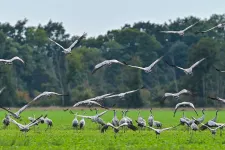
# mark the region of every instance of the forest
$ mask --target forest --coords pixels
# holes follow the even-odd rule
[[[214,14],[208,19],[202,19],[192,16],[181,18],[162,24],[157,24],[149,22],[137,22],[132,25],[126,24],[119,29],[113,29],[109,31],[104,35],[100,35],[96,37],[88,37],[81,41],[80,45],[72,50],[72,54],[65,55],[60,47],[49,40],[50,37],[67,48],[76,39],[80,36],[75,33],[67,33],[61,22],[50,21],[45,25],[40,24],[36,26],[27,26],[27,19],[17,21],[16,25],[0,22],[0,58],[7,59],[18,56],[24,60],[25,64],[16,62],[12,65],[0,64],[0,88],[5,86],[6,90],[0,95],[0,105],[14,107],[21,106],[32,100],[36,96],[40,93],[46,91],[52,91],[60,93],[68,93],[70,96],[58,97],[52,97],[47,100],[41,100],[35,103],[35,106],[71,106],[77,102],[83,100],[108,93],[118,93],[136,89],[145,86],[145,88],[136,93],[126,96],[124,100],[107,100],[102,103],[106,106],[110,106],[116,103],[116,107],[134,108],[157,107],[174,107],[178,100],[169,98],[162,102],[162,98],[165,92],[177,92],[183,89],[187,89],[194,93],[192,96],[181,96],[179,100],[192,102],[198,107],[208,107],[219,106],[219,104],[207,98],[209,95],[214,96],[224,97],[225,91],[224,85],[225,81],[225,74],[218,72],[215,68],[225,70],[225,29],[216,29],[203,34],[197,34],[197,31],[203,31],[225,21],[225,15],[218,15]],[[150,74],[141,70],[119,65],[113,65],[100,69],[94,74],[91,73],[95,65],[107,59],[114,59],[134,65],[141,66],[148,66],[160,56],[164,56],[163,60],[158,63]],[[193,70],[193,75],[187,75],[183,72],[167,65],[164,61],[184,67],[187,67],[205,56],[206,60]],[[181,30],[196,22],[199,22],[183,36],[172,34],[164,34],[159,31],[166,30]]]

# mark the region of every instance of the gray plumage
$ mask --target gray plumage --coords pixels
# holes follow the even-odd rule
[[[93,70],[92,73],[93,74],[99,69],[105,66],[108,66],[112,64],[116,64],[125,65],[125,64],[117,60],[113,59],[114,60],[106,60],[96,65]]]
[[[148,119],[148,123],[151,128],[153,126],[154,118],[152,112],[152,107],[150,110],[150,115]]]
[[[138,125],[138,126],[142,128],[146,126],[146,121],[142,118],[140,114],[140,109],[138,112],[138,119],[136,121]]]
[[[125,64],[130,67],[139,69],[143,70],[147,73],[150,73],[155,65],[164,57],[162,55],[161,57],[154,61],[150,66],[146,67],[133,66],[131,65]]]
[[[112,125],[117,127],[118,125],[119,127],[119,121],[116,115],[116,110],[112,110],[114,111],[114,116],[112,120]]]
[[[216,110],[216,116],[210,121],[217,122],[218,111],[220,110]]]
[[[83,129],[84,128],[86,123],[84,118],[83,116],[79,123],[80,130],[81,129]],[[86,114],[86,112],[82,113],[85,114]]]
[[[79,122],[76,115],[78,114],[76,113],[75,117],[72,122],[72,127],[77,128],[79,126]]]
[[[6,113],[4,120],[3,118],[2,122],[4,125],[6,127],[10,125],[10,116],[7,114]]]
[[[204,111],[206,110],[202,109],[202,113],[203,115],[199,118],[195,120],[195,124],[197,124],[197,125],[203,122],[205,118],[205,114]]]
[[[15,124],[19,127],[20,131],[25,132],[27,132],[31,129],[29,128],[33,126],[37,124],[35,123],[37,123],[41,120],[38,119],[43,116],[41,116],[39,117],[35,120],[34,121],[29,123],[30,124],[24,125],[23,125],[17,122],[11,118],[10,119],[11,122]]]

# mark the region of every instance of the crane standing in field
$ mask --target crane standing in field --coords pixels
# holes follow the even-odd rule
[[[138,114],[138,119],[136,121],[139,127],[142,129],[145,127],[146,127],[146,122],[143,118],[142,116],[141,118],[140,111],[139,109]],[[139,131],[140,133],[140,130]]]
[[[154,119],[152,113],[152,108],[150,108],[150,115],[148,119],[148,123],[151,128],[153,125]]]
[[[112,125],[117,127],[118,125],[119,127],[119,121],[116,115],[116,110],[112,110],[114,111],[114,116],[112,120]]]
[[[44,130],[47,131],[50,127],[50,130],[53,126],[53,123],[51,119],[47,118],[47,114],[44,118],[44,123],[48,124],[47,125],[47,128]]]
[[[152,112],[152,108],[151,107],[150,112],[151,114],[148,119],[148,123],[150,127],[156,126],[154,127],[161,128],[162,127],[162,123],[158,121],[154,120],[154,117]]]
[[[83,116],[79,123],[80,130],[83,129],[84,129],[85,125],[85,120]],[[85,112],[82,114],[85,115],[87,113]]]
[[[5,128],[6,127],[10,125],[10,116],[7,114],[6,113],[4,120],[3,118],[2,122]]]
[[[78,129],[79,123],[79,122],[77,118],[77,113],[73,113],[70,109],[70,113],[74,115],[75,115],[75,117],[72,121],[72,127],[75,127],[73,128]]]

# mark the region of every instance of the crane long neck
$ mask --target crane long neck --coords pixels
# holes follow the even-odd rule
[[[125,111],[124,115],[126,118],[127,112],[127,111]]]
[[[219,111],[216,111],[216,115],[215,118],[217,118],[218,112]]]
[[[125,113],[126,112],[122,111],[122,116],[125,117]]]
[[[153,113],[152,115],[152,110],[150,110],[150,114],[152,117]]]
[[[116,110],[114,110],[114,117],[116,117]]]

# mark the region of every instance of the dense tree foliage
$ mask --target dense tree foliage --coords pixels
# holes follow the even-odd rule
[[[132,25],[125,24],[121,29],[108,31],[106,35],[100,35],[94,38],[87,38],[81,42],[79,46],[73,50],[71,55],[65,55],[60,47],[51,42],[48,38],[52,38],[67,48],[80,35],[74,36],[67,34],[62,24],[50,21],[45,25],[38,25],[37,27],[27,26],[26,24],[28,20],[20,20],[14,25],[7,23],[0,23],[0,58],[9,59],[16,55],[20,57],[25,61],[25,65],[15,61],[13,65],[6,65],[2,64],[0,67],[0,87],[6,86],[7,88],[2,94],[0,104],[6,106],[19,106],[29,101],[42,91],[53,91],[61,93],[67,93],[70,95],[61,98],[53,97],[48,100],[37,102],[36,105],[49,106],[49,105],[70,106],[76,102],[95,96],[113,92],[117,93],[135,89],[145,86],[147,88],[133,94],[126,96],[124,101],[120,100],[108,100],[103,103],[106,105],[111,105],[115,103],[118,107],[134,107],[173,106],[178,101],[170,98],[165,101],[161,101],[164,92],[177,92],[184,88],[188,89],[195,93],[193,97],[187,96],[180,97],[181,100],[188,100],[193,102],[199,106],[213,106],[214,102],[207,99],[208,95],[220,96],[223,97],[225,92],[224,87],[224,74],[215,71],[215,66],[221,69],[225,69],[225,63],[224,59],[225,51],[225,34],[224,29],[216,29],[204,34],[195,34],[196,31],[202,31],[225,21],[225,15],[213,15],[207,20],[201,20],[195,17],[178,18],[177,20],[162,24],[158,24],[147,22],[139,22]],[[109,59],[115,59],[139,66],[147,66],[161,56],[164,56],[164,60],[182,67],[187,67],[203,57],[208,58],[204,62],[194,69],[194,76],[188,76],[178,69],[172,68],[162,61],[158,63],[151,73],[148,74],[143,71],[128,67],[119,65],[113,65],[101,69],[92,75],[91,72],[94,66],[104,60]],[[159,30],[177,30],[182,29],[199,20],[199,23],[188,31],[184,36],[160,33]]]

